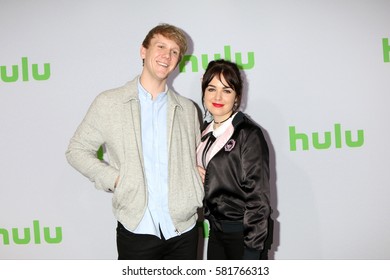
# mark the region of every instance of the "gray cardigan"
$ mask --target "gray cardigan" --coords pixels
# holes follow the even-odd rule
[[[103,92],[94,100],[87,113],[71,139],[66,154],[67,160],[74,168],[95,183],[96,188],[108,191],[113,191],[112,205],[114,214],[117,220],[130,230],[136,229],[144,214],[147,204],[147,187],[144,172],[140,120],[140,113],[137,82],[139,77],[121,87]],[[196,147],[200,139],[200,135],[198,113],[192,101],[177,94],[169,89],[168,93],[168,105],[167,109],[169,166],[168,174],[169,200],[169,209],[174,225],[179,233],[187,229],[196,222],[198,208],[202,207],[204,192],[201,180],[196,167]],[[96,152],[103,143],[105,147],[107,161],[100,161],[96,156]],[[119,185],[114,190],[114,182],[119,175]]]

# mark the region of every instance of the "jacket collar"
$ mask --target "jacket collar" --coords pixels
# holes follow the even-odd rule
[[[126,83],[123,89],[124,89],[123,95],[122,98],[123,103],[126,103],[132,100],[139,100],[138,95],[137,83],[138,81],[139,76],[137,76],[131,81]]]
[[[232,124],[234,128],[235,128],[243,122],[245,121],[245,117],[246,118],[244,113],[240,111],[239,111],[236,115],[232,121]]]

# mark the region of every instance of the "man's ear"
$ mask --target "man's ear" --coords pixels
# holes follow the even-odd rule
[[[140,50],[140,55],[142,59],[145,59],[146,53],[146,49],[142,44]]]

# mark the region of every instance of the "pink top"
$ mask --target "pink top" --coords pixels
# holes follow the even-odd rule
[[[197,164],[202,167],[206,169],[208,163],[219,150],[225,146],[225,145],[231,137],[234,131],[234,128],[232,124],[233,117],[237,114],[234,114],[218,128],[214,130],[213,125],[214,127],[214,121],[211,122],[202,133],[202,137],[211,131],[216,139],[208,151],[206,155],[206,166],[203,166],[202,158],[203,152],[208,141],[207,139],[200,143],[197,149]]]

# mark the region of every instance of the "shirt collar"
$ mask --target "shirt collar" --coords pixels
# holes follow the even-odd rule
[[[147,91],[142,85],[140,81],[140,78],[138,78],[138,86],[139,98],[143,100],[151,100],[152,98],[152,94]],[[160,100],[166,97],[167,95],[168,87],[166,84],[165,89],[165,90],[157,95],[157,99],[155,100]]]
[[[227,120],[221,124],[218,128],[214,129],[213,130],[214,121],[212,121],[210,125],[211,127],[211,131],[213,131],[213,135],[217,138],[225,132],[230,125],[231,125],[234,118],[237,113],[236,111],[228,120]]]

